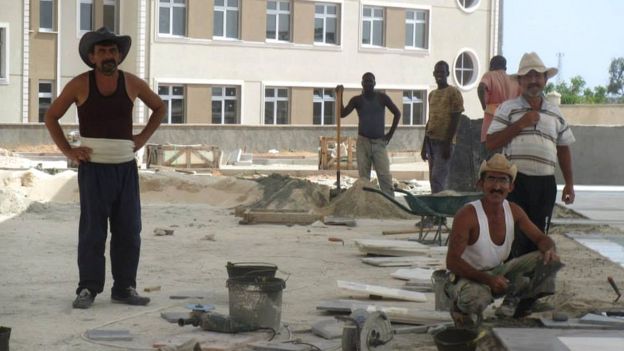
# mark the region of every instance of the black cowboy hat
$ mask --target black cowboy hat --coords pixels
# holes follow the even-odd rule
[[[125,36],[117,35],[106,27],[102,27],[97,30],[85,33],[82,37],[79,44],[79,53],[81,58],[85,64],[94,69],[95,65],[89,60],[89,53],[91,52],[94,45],[100,42],[107,41],[111,41],[117,44],[120,55],[120,60],[119,64],[124,61],[131,47],[131,37],[126,35]]]

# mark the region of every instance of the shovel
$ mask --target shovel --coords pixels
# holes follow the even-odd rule
[[[337,186],[336,189],[330,189],[330,199],[334,198],[344,191],[344,189],[341,189],[340,175],[341,163],[341,135],[340,131],[341,127],[341,112],[343,99],[342,95],[343,91],[336,89],[336,102],[335,106],[336,124],[337,129],[336,146],[337,147],[336,154],[337,158],[336,167],[336,176],[337,180],[336,182]]]

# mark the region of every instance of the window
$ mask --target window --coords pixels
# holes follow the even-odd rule
[[[44,122],[45,114],[49,108],[52,102],[53,94],[53,81],[39,81],[38,95],[39,115],[39,122]]]
[[[266,38],[271,40],[290,41],[290,19],[291,15],[290,10],[290,1],[273,1],[269,0],[267,3],[267,21]]]
[[[459,5],[462,10],[469,13],[475,11],[479,5],[480,4],[480,0],[457,0],[458,5]]]
[[[39,30],[46,31],[54,31],[54,0],[39,0]]]
[[[316,43],[333,44],[337,44],[338,30],[338,23],[337,12],[338,6],[335,4],[329,4],[317,3],[315,6],[315,36],[314,40]]]
[[[81,32],[85,32],[93,30],[93,0],[80,0],[79,7],[79,28]]]
[[[214,14],[213,33],[215,37],[238,39],[239,27],[238,23],[239,19],[239,0],[215,0]]]
[[[288,124],[288,105],[289,103],[288,88],[265,88],[265,114],[264,123],[268,125],[275,124]]]
[[[383,39],[384,35],[383,31],[384,21],[384,12],[383,8],[363,6],[362,40],[362,44],[366,45],[375,46],[383,46]]]
[[[8,60],[9,58],[8,53],[9,49],[8,34],[8,24],[0,23],[0,83],[4,84],[8,84],[9,80],[8,81],[9,64]]]
[[[159,85],[158,90],[158,94],[164,102],[167,107],[167,112],[163,119],[162,123],[171,124],[181,124],[185,123],[184,108],[184,86],[178,85]]]
[[[234,87],[212,87],[212,124],[238,124],[237,101],[237,89]]]
[[[406,22],[405,45],[408,48],[428,49],[428,10],[406,10]]]
[[[426,120],[426,107],[425,103],[426,91],[424,90],[413,90],[408,91],[403,91],[403,125],[421,125],[425,124]]]
[[[159,33],[167,35],[186,36],[186,0],[159,0]]]
[[[463,50],[456,59],[454,65],[454,76],[455,80],[460,87],[464,89],[469,89],[475,84],[477,76],[477,71],[478,63],[477,58],[475,53],[469,50]]]
[[[335,124],[335,100],[334,89],[314,89],[313,94],[313,125],[330,125]]]
[[[119,31],[118,24],[117,0],[104,0],[103,7],[103,25],[116,33],[120,32]]]

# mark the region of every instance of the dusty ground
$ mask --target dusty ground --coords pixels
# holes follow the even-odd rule
[[[307,226],[239,225],[232,208],[242,204],[250,205],[266,197],[254,181],[225,177],[197,176],[178,174],[142,174],[143,224],[143,246],[138,278],[139,291],[148,286],[160,286],[162,290],[145,294],[153,299],[148,307],[132,307],[110,303],[110,274],[104,291],[90,310],[75,310],[71,308],[78,275],[76,261],[77,230],[79,213],[75,173],[66,172],[52,176],[36,171],[0,171],[0,268],[0,325],[12,327],[11,350],[150,350],[156,342],[182,342],[191,336],[217,344],[230,337],[166,323],[159,315],[164,311],[184,311],[184,305],[191,302],[213,303],[221,313],[227,313],[228,302],[226,263],[250,261],[271,262],[279,267],[278,276],[287,280],[283,296],[282,321],[288,324],[293,338],[305,337],[312,322],[327,317],[314,309],[318,302],[325,299],[347,298],[351,295],[335,287],[337,279],[394,287],[402,287],[404,283],[389,276],[396,268],[381,268],[362,264],[353,240],[363,238],[380,238],[383,230],[413,227],[414,219],[358,219],[356,228],[315,224]],[[583,228],[560,228],[553,229],[560,255],[567,266],[559,273],[558,292],[551,300],[558,308],[572,315],[579,315],[592,308],[613,306],[614,293],[606,282],[607,275],[622,275],[622,268],[565,237],[562,233]],[[133,341],[96,344],[82,337],[86,330],[95,328],[128,329],[135,337]],[[400,336],[391,349],[414,350],[435,350],[431,335]],[[429,301],[425,303],[391,302],[397,306],[433,309],[433,294],[428,294]],[[154,228],[169,228],[175,231],[173,236],[154,236]],[[204,296],[204,299],[172,300],[170,295]],[[497,349],[496,343],[485,341],[481,349]],[[327,241],[329,237],[342,238],[345,244]],[[267,339],[267,334],[257,333],[253,337]],[[393,238],[406,238],[410,235],[400,235]],[[530,320],[522,325],[535,325]],[[279,337],[288,338],[288,332]]]

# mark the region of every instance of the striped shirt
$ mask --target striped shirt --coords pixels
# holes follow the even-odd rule
[[[503,150],[504,154],[518,167],[518,171],[527,175],[534,176],[554,175],[557,161],[557,146],[564,146],[572,144],[575,140],[572,132],[557,106],[543,99],[540,115],[540,119],[536,126],[525,128],[506,145]],[[522,118],[532,108],[522,95],[512,100],[509,100],[500,105],[495,113],[493,121],[488,130],[488,135],[502,131]]]

